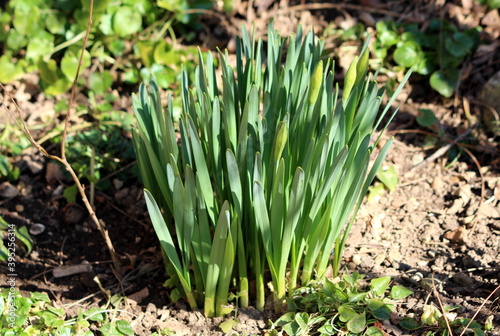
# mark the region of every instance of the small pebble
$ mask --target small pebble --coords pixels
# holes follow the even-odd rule
[[[417,264],[419,265],[417,266],[424,267],[428,265],[428,262],[424,260],[419,261]]]
[[[352,262],[356,265],[360,265],[362,261],[361,257],[358,255],[353,255],[352,260]]]
[[[29,230],[29,233],[34,236],[42,234],[45,230],[45,226],[43,224],[39,223],[36,223],[32,224]]]
[[[15,207],[16,211],[19,212],[23,212],[24,210],[24,206],[21,204],[17,204]]]

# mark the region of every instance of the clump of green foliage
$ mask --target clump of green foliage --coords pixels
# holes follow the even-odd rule
[[[292,298],[296,311],[287,313],[274,322],[271,328],[271,335],[276,335],[280,331],[284,331],[288,335],[359,335],[382,336],[385,335],[380,329],[373,325],[376,321],[390,320],[390,314],[396,310],[397,303],[414,292],[403,287],[395,285],[388,289],[392,278],[386,277],[372,279],[368,286],[362,284],[363,275],[355,272],[350,275],[346,274],[333,280],[326,279],[322,282],[314,283],[296,290]]]
[[[270,280],[275,310],[281,311],[297,286],[306,285],[312,280],[323,278],[333,253],[333,269],[338,272],[348,228],[391,144],[390,139],[381,150],[370,169],[369,163],[378,138],[372,138],[394,100],[395,94],[380,114],[383,91],[368,73],[369,52],[366,44],[347,72],[342,93],[334,82],[330,60],[322,60],[323,41],[318,41],[312,32],[304,35],[301,29],[295,35],[284,40],[270,24],[267,45],[250,37],[246,29],[236,45],[236,70],[230,66],[227,54],[220,53],[219,61],[222,78],[217,81],[215,61],[209,52],[204,60],[201,51],[194,86],[190,88],[186,71],[182,76],[182,112],[179,119],[175,119],[173,100],[169,97],[166,112],[162,108],[158,83],[152,79],[148,91],[144,85],[133,101],[138,126],[133,135],[140,171],[146,188],[145,195],[151,219],[169,264],[167,285],[172,286],[176,297],[185,296],[192,308],[203,307],[207,316],[222,315],[231,310],[227,303],[231,292],[240,306],[247,306],[252,299],[258,309],[264,309],[267,284]],[[252,279],[256,285],[253,291],[249,284]]]
[[[106,92],[118,78],[127,83],[139,83],[142,74],[147,79],[152,72],[158,77],[160,85],[174,81],[179,71],[175,69],[191,54],[196,53],[195,49],[184,48],[180,50],[164,40],[167,32],[176,40],[172,26],[176,22],[186,25],[196,25],[196,14],[185,14],[185,9],[207,8],[213,4],[209,0],[183,1],[126,0],[117,2],[109,0],[98,0],[93,9],[93,23],[87,49],[83,57],[83,69],[95,64],[90,75],[79,81],[79,85],[99,94]],[[90,1],[28,0],[11,0],[6,4],[5,9],[0,9],[0,41],[3,46],[3,53],[0,59],[0,82],[10,82],[28,72],[38,71],[40,75],[40,85],[46,94],[57,95],[68,91],[74,79],[90,13]],[[111,72],[103,66],[112,64],[115,71]]]
[[[0,334],[6,336],[52,335],[93,336],[93,335],[112,336],[130,336],[134,335],[131,325],[126,321],[111,318],[109,309],[93,308],[80,311],[76,317],[68,318],[63,308],[52,305],[47,293],[30,292],[30,297],[24,297],[17,291],[12,291],[9,289],[0,289]],[[91,331],[90,326],[93,325],[95,330],[99,332]]]
[[[466,58],[472,54],[479,44],[479,27],[471,28],[461,32],[456,26],[445,20],[431,19],[429,25],[424,32],[415,24],[399,24],[392,21],[379,21],[376,25],[376,40],[374,46],[374,53],[376,57],[382,60],[387,64],[392,61],[398,66],[394,70],[414,68],[416,72],[424,76],[429,76],[429,83],[431,87],[445,97],[452,97],[459,82],[460,66]]]

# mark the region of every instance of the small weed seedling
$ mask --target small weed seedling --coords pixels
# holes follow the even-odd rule
[[[80,311],[76,317],[68,318],[63,307],[59,307],[52,305],[47,293],[32,292],[29,298],[23,297],[17,290],[13,293],[6,289],[1,289],[0,294],[0,334],[4,336],[56,335],[87,336],[99,335],[106,336],[130,336],[134,335],[131,325],[127,322],[123,320],[116,320],[111,317],[108,309],[92,308],[85,311]],[[99,333],[90,330],[94,330],[98,329]]]

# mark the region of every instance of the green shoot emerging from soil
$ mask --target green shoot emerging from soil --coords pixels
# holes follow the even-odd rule
[[[186,71],[182,77],[182,111],[179,119],[174,117],[173,99],[169,96],[166,114],[162,108],[158,83],[152,78],[148,91],[143,84],[133,103],[138,126],[133,136],[150,216],[166,257],[170,279],[166,283],[173,288],[172,295],[185,297],[192,308],[203,307],[207,316],[222,315],[232,310],[227,301],[233,291],[239,306],[246,307],[253,299],[258,310],[264,309],[267,283],[271,289],[275,311],[285,310],[286,301],[298,286],[324,277],[332,252],[334,273],[338,272],[346,236],[357,211],[392,142],[388,140],[375,157],[373,165],[368,167],[379,138],[374,136],[399,91],[388,101],[384,110],[379,111],[384,92],[368,73],[369,52],[366,45],[347,71],[342,92],[334,81],[331,62],[322,58],[323,43],[311,33],[305,35],[300,28],[295,36],[283,40],[270,24],[266,45],[243,29],[243,37],[236,42],[236,68],[230,67],[228,54],[219,53],[220,81],[216,76],[215,60],[210,52],[204,60],[200,51],[194,86],[190,89]],[[254,289],[249,286],[251,279],[256,283]]]

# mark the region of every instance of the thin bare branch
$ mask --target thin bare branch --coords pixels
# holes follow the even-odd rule
[[[65,125],[62,138],[61,147],[61,157],[64,161],[66,158],[66,148],[67,130],[69,126],[69,121],[71,113],[71,109],[73,105],[76,92],[76,88],[81,68],[83,64],[83,58],[86,50],[86,46],[88,41],[88,38],[92,24],[93,10],[94,4],[94,0],[91,0],[90,3],[89,18],[81,52],[77,69],[74,81],[72,86],[70,100],[67,111],[65,119]]]

